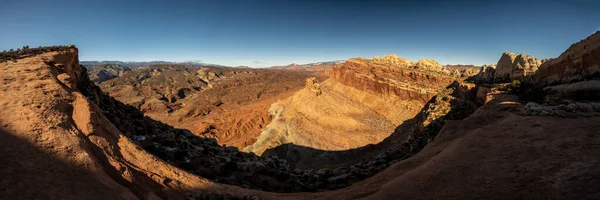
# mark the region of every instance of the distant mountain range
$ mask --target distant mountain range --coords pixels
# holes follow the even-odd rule
[[[293,63],[289,65],[281,66],[272,66],[271,68],[275,69],[292,70],[314,71],[319,71],[337,64],[340,64],[345,62],[345,60],[337,60],[333,61],[319,62],[314,63],[302,64],[297,64]]]
[[[317,62],[313,63],[303,64],[299,64],[293,63],[289,65],[283,66],[271,66],[274,68],[283,67],[296,66],[300,66],[309,67],[323,65],[331,65],[340,64],[345,62],[345,60],[335,60],[333,61]]]
[[[110,65],[119,65],[127,67],[138,67],[142,66],[159,65],[163,65],[178,64],[182,65],[203,66],[223,66],[223,65],[204,63],[200,61],[80,61],[80,64],[86,66],[86,67],[90,67],[109,64]]]

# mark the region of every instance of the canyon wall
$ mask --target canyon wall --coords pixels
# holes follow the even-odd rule
[[[350,59],[343,64],[334,67],[331,77],[335,81],[360,90],[371,92],[378,95],[387,96],[395,96],[403,100],[415,100],[424,104],[432,98],[440,88],[445,87],[457,79],[454,77],[441,74],[442,66],[427,66],[427,62],[423,62],[418,66],[411,62],[393,55],[384,57],[385,59],[374,59],[370,60],[362,58],[356,58]]]
[[[547,83],[568,83],[574,81],[582,80],[588,77],[597,77],[600,72],[600,30],[585,39],[572,45],[558,57],[554,59],[550,59],[542,65],[535,75],[535,79],[540,82]]]
[[[329,152],[333,155],[340,151],[347,151],[379,144],[396,132],[397,127],[409,120],[414,119],[433,98],[468,76],[464,74],[476,74],[473,68],[468,67],[444,67],[429,58],[415,62],[393,55],[370,59],[353,58],[332,68],[331,78],[319,84],[308,80],[306,88],[289,97],[272,105],[270,109],[273,120],[266,127],[253,145],[246,147],[244,151],[276,156],[287,160],[294,167],[310,169],[347,165],[359,160],[344,160],[347,156],[332,157],[323,152]],[[395,139],[405,140],[408,133],[397,133]],[[475,89],[471,87],[472,94],[462,90],[469,98],[474,99]],[[452,68],[457,74],[443,73]]]

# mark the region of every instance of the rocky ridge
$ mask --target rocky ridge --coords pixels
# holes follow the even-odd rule
[[[551,83],[557,84],[562,83],[567,83],[575,81],[579,81],[591,78],[596,77],[600,74],[600,48],[600,30],[585,39],[572,45],[557,58],[549,60],[543,64],[535,75],[536,82]]]

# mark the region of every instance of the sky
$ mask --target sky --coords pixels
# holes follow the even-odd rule
[[[525,53],[540,58],[556,57],[572,44],[581,40],[600,29],[600,0],[540,0],[434,1],[430,0],[412,1],[361,1],[351,0],[341,1],[325,0],[315,1],[254,0],[136,1],[112,0],[0,0],[0,51],[27,45],[32,47],[75,44],[79,49],[80,61],[99,60],[146,61],[156,60],[173,61],[199,60],[203,62],[233,66],[267,67],[271,66],[347,59],[353,57],[369,57],[395,54],[415,61],[424,58],[432,58],[443,64],[495,64],[503,52]]]

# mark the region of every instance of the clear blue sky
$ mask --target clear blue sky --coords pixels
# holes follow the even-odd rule
[[[384,55],[393,53],[413,60],[430,57],[444,64],[477,64],[496,63],[502,52],[509,51],[529,54],[538,58],[556,57],[570,45],[588,36],[600,28],[600,0],[474,1],[394,1],[288,1],[238,0],[191,1],[53,0],[0,0],[0,49],[16,48],[27,44],[31,46],[67,44],[76,44],[80,49],[80,60],[110,60],[133,61],[164,60],[170,61],[201,60],[205,62],[228,65],[246,65],[259,67],[333,60],[344,60],[350,57]]]

